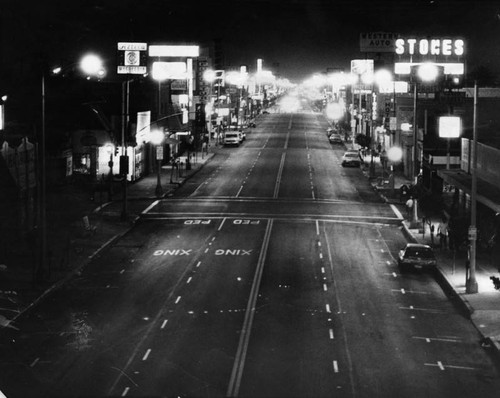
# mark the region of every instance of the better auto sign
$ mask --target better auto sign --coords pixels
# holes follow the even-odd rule
[[[147,43],[141,43],[119,42],[118,45],[118,61],[117,74],[146,74]]]

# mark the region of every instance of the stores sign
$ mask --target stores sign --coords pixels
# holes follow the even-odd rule
[[[464,40],[460,39],[442,39],[436,38],[430,39],[400,38],[395,40],[395,52],[399,55],[429,55],[460,56],[464,54],[465,46]]]

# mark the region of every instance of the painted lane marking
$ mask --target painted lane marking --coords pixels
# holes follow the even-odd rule
[[[320,257],[318,258],[323,259],[323,255],[320,251],[319,256]]]
[[[143,361],[147,360],[151,352],[151,349],[148,349],[142,359]]]
[[[226,220],[226,218],[223,218],[223,219],[218,229],[219,232],[222,228],[222,227]]]
[[[238,191],[236,195],[236,197],[240,197],[239,196],[243,188],[243,184]]]
[[[273,223],[273,219],[268,219],[263,241],[260,251],[260,253],[247,305],[245,312],[245,316],[236,354],[226,396],[231,397],[237,397],[238,395],[243,373],[244,366],[250,338],[255,311],[255,306],[258,298],[260,285],[270,240]]]
[[[428,295],[432,293],[428,292],[416,291],[410,290],[406,290],[403,288],[399,289],[391,289],[391,291],[396,292],[401,292],[403,294],[409,293],[414,294],[419,294]]]
[[[401,213],[398,209],[394,204],[390,204],[391,209],[392,209],[395,214],[397,218],[402,219],[404,219],[403,215]]]
[[[323,290],[326,291],[327,291],[327,285],[325,284],[323,284]]]
[[[324,275],[325,273],[325,268],[323,267],[321,267],[321,271]]]
[[[275,185],[275,187],[273,195],[273,199],[277,199],[281,182],[281,179],[285,162],[286,152],[283,152],[281,159],[277,177]]]
[[[122,393],[121,396],[126,396],[128,393],[130,389],[129,387],[126,387]]]
[[[197,269],[201,264],[201,261],[199,261],[196,265]]]
[[[332,339],[334,339],[334,334],[333,329],[330,328],[329,331],[329,335],[330,339],[334,340]]]
[[[319,226],[319,221],[317,220],[315,221],[316,227],[316,233],[319,237],[320,233]]]
[[[457,343],[461,342],[461,340],[454,338],[456,339],[444,338],[432,338],[426,337],[414,336],[411,338],[416,339],[424,340],[428,343],[432,342],[430,341],[449,342]]]
[[[189,277],[186,283],[189,284],[191,282],[192,278],[193,277]]]
[[[326,304],[326,311],[327,313],[331,313],[330,306],[329,304]]]
[[[338,373],[339,371],[338,364],[336,360],[335,361],[334,359],[333,364],[334,373]]]
[[[162,324],[161,327],[161,329],[164,329],[168,322],[168,321],[169,320],[165,319]]]
[[[154,207],[159,203],[159,200],[154,201],[149,207],[147,207],[142,213],[142,214],[146,214]]]
[[[441,361],[438,361],[437,363],[438,365],[441,370],[445,370],[445,369]]]
[[[181,299],[181,296],[178,296],[175,302],[175,304],[178,304]]]
[[[205,253],[207,253],[209,250],[209,248],[206,248],[204,252]]]
[[[443,314],[448,313],[445,311],[437,309],[421,308],[416,308],[412,306],[408,307],[399,307],[399,309],[406,310],[422,311],[439,314]]]
[[[40,358],[39,357],[35,359],[30,365],[31,368],[32,366],[32,368],[39,362]]]

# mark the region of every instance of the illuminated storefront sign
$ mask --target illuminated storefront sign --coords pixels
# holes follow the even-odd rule
[[[465,44],[463,39],[442,39],[436,38],[430,39],[400,38],[395,40],[395,52],[399,55],[413,55],[417,54],[422,56],[429,55],[458,56],[463,56],[465,49]]]

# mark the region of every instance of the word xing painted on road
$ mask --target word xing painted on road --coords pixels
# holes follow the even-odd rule
[[[229,249],[219,249],[215,250],[215,255],[220,256],[224,256],[222,255],[229,256],[242,256],[251,255],[253,249],[247,250],[237,249],[233,250]]]
[[[188,256],[192,253],[192,249],[185,250],[183,249],[166,249],[164,250],[155,250],[153,254],[153,256]]]

